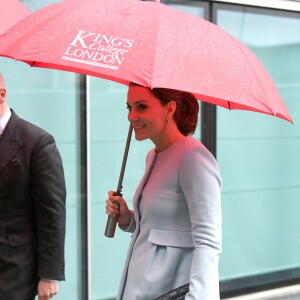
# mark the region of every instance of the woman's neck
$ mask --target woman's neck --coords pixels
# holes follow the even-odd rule
[[[178,131],[174,134],[165,136],[160,139],[159,141],[155,142],[154,143],[156,147],[156,152],[159,153],[160,153],[166,150],[173,145],[178,141],[185,137],[182,133]]]

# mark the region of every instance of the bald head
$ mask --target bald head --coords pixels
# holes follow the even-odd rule
[[[4,79],[2,74],[0,72],[0,89],[5,89],[5,84]]]
[[[2,75],[0,72],[0,117],[2,117],[6,111],[8,107],[6,103],[6,90],[4,80]]]

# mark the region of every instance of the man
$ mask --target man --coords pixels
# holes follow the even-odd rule
[[[42,129],[18,117],[14,111],[9,108],[6,102],[6,90],[3,77],[0,73],[0,300],[33,300],[38,293],[38,300],[47,300],[53,297],[58,291],[58,281],[65,279],[64,272],[64,256],[65,222],[66,215],[65,208],[66,191],[62,161],[54,140],[52,136]]]

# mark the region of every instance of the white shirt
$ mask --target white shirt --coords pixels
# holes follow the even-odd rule
[[[0,138],[2,134],[3,133],[6,126],[11,116],[11,109],[10,111],[9,106],[7,110],[5,113],[1,118],[0,116]]]

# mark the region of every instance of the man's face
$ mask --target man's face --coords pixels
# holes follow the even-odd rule
[[[0,105],[3,105],[5,103],[6,93],[5,85],[3,77],[1,73],[0,74]]]
[[[6,89],[4,88],[0,88],[0,105],[1,105],[5,103],[6,95]]]

